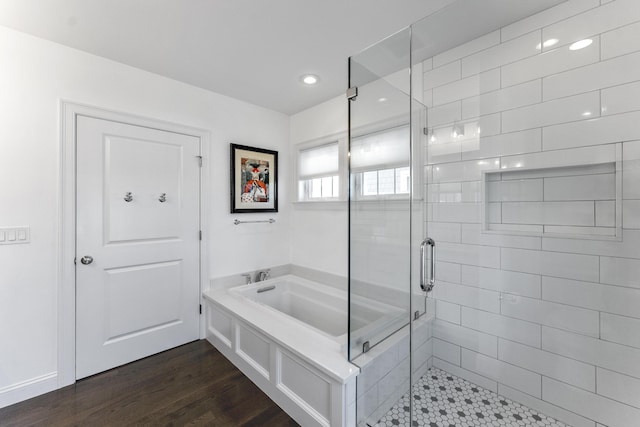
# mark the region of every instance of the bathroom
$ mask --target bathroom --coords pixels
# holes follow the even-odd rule
[[[640,178],[639,96],[640,4],[632,0],[590,0],[544,1],[512,11],[502,1],[457,1],[407,28],[394,28],[383,41],[345,56],[342,94],[292,115],[258,107],[2,27],[2,64],[3,111],[9,125],[1,131],[4,143],[0,170],[3,186],[2,226],[30,225],[30,244],[2,247],[2,273],[3,350],[0,354],[0,403],[5,406],[74,382],[70,338],[61,325],[71,325],[65,267],[67,215],[63,143],[59,142],[64,106],[91,106],[208,130],[209,151],[204,147],[203,201],[201,287],[204,295],[199,337],[208,339],[301,425],[406,425],[427,423],[419,398],[408,398],[402,417],[392,410],[429,369],[464,380],[567,426],[640,426]],[[229,212],[229,142],[278,151],[278,211],[250,214]],[[295,288],[325,289],[330,306],[343,305],[344,333],[322,334],[237,292],[279,285],[282,276]],[[281,385],[283,365],[295,373],[316,373],[312,397],[302,384]],[[365,334],[353,315],[364,308],[379,308]],[[245,276],[270,269],[266,282],[246,284]],[[426,296],[422,288],[434,278],[434,287]],[[334,156],[324,164],[312,156]],[[343,91],[357,87],[349,101]],[[454,30],[462,24],[467,30],[463,36]],[[309,161],[322,169],[309,173]],[[305,345],[305,334],[319,339]],[[276,288],[259,293],[267,299]]]

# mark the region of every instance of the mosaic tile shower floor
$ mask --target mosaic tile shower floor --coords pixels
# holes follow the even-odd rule
[[[566,425],[522,405],[512,401],[437,368],[430,368],[428,372],[414,385],[413,390],[415,420],[410,425],[409,402],[409,396],[405,395],[379,422],[376,426],[383,427],[406,426],[450,427],[500,426],[543,426],[566,427]]]

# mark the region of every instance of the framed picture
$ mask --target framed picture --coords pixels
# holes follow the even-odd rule
[[[234,144],[230,144],[230,183],[231,213],[272,212],[278,212],[277,190],[278,178],[278,152],[270,150]]]

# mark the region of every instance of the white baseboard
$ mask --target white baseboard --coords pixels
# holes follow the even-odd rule
[[[53,372],[38,377],[8,386],[0,388],[0,408],[8,406],[31,398],[58,389],[58,377],[57,372]]]

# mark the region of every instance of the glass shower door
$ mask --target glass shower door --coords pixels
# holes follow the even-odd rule
[[[374,425],[401,401],[397,421],[404,425],[410,425],[411,410],[410,393],[411,373],[419,368],[425,370],[429,357],[428,326],[414,330],[422,335],[412,340],[412,321],[424,315],[426,308],[426,294],[420,290],[420,242],[425,238],[422,170],[426,109],[411,97],[410,28],[350,58],[349,145],[350,178],[349,185],[349,360],[361,368],[357,383],[357,425]],[[417,367],[410,356],[412,346],[418,344],[425,357],[416,358],[422,362]]]

